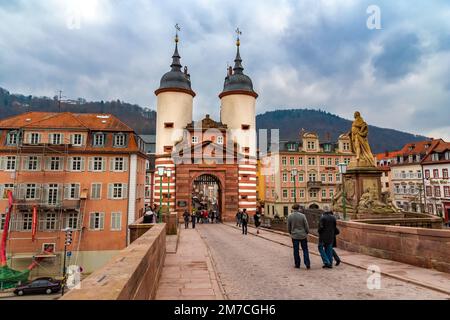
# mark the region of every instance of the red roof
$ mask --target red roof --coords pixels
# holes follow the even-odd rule
[[[441,138],[440,140],[436,140],[437,142],[429,152],[424,158],[422,161],[422,163],[441,162],[448,162],[448,160],[434,161],[432,160],[431,155],[431,154],[436,153],[443,153],[447,151],[450,151],[450,142],[443,141]]]
[[[382,160],[391,159],[399,155],[400,155],[400,151],[394,151],[390,152],[387,152],[376,154],[376,158],[378,161]]]
[[[428,140],[410,143],[406,144],[399,152],[399,155],[407,156],[411,155],[422,154],[426,154],[431,150],[441,141],[444,141],[441,139],[435,139],[431,140]]]
[[[29,112],[0,120],[0,128],[28,128],[73,129],[88,129],[94,131],[110,131],[133,132],[132,128],[125,124],[116,117],[110,114],[100,114],[78,113],[64,112],[60,113],[52,112]]]

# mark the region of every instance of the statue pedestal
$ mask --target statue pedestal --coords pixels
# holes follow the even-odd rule
[[[352,166],[352,162],[344,176],[345,191],[349,209],[349,217],[352,219],[372,218],[377,215],[396,214],[383,202],[381,190],[381,182],[382,170],[375,167]]]

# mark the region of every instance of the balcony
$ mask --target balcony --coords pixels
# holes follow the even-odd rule
[[[312,189],[320,189],[322,186],[323,185],[321,181],[308,181],[307,184],[307,188]]]
[[[48,210],[78,210],[80,209],[80,204],[81,200],[59,200],[54,203],[50,203],[41,199],[28,200],[24,199],[16,199],[14,204],[15,204],[17,210],[22,211],[27,211],[31,209],[31,208],[35,206],[39,209]]]

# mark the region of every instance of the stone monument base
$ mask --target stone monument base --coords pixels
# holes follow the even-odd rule
[[[348,210],[347,211],[350,218],[353,219],[386,218],[387,216],[398,217],[395,210],[388,201],[388,199],[384,199],[381,190],[381,182],[382,170],[375,167],[364,166],[355,167],[351,162],[344,177],[344,184]]]

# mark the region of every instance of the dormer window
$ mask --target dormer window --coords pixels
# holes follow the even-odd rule
[[[18,131],[14,130],[13,131],[9,131],[7,137],[7,145],[17,145],[18,143]]]
[[[82,140],[83,142],[82,135],[83,134],[73,134],[71,137],[71,144],[74,146],[82,146]]]
[[[288,151],[296,151],[295,144],[288,144]]]
[[[53,133],[49,135],[49,143],[54,145],[58,145],[62,144],[62,134],[58,133]]]
[[[105,144],[105,135],[102,133],[95,133],[93,136],[93,146],[96,147],[103,147]]]
[[[432,161],[439,161],[439,154],[437,153],[433,153],[432,156]]]
[[[412,163],[413,161],[413,155],[409,155],[408,159],[409,163]]]
[[[27,141],[31,144],[36,145],[40,143],[40,133],[30,133],[29,136],[29,141]]]
[[[445,154],[445,160],[450,160],[450,151],[447,151]]]
[[[114,134],[114,147],[126,147],[126,134],[120,133],[116,133],[118,134]]]
[[[315,148],[315,142],[313,141],[308,141],[307,144],[307,149],[312,150],[316,149]]]

